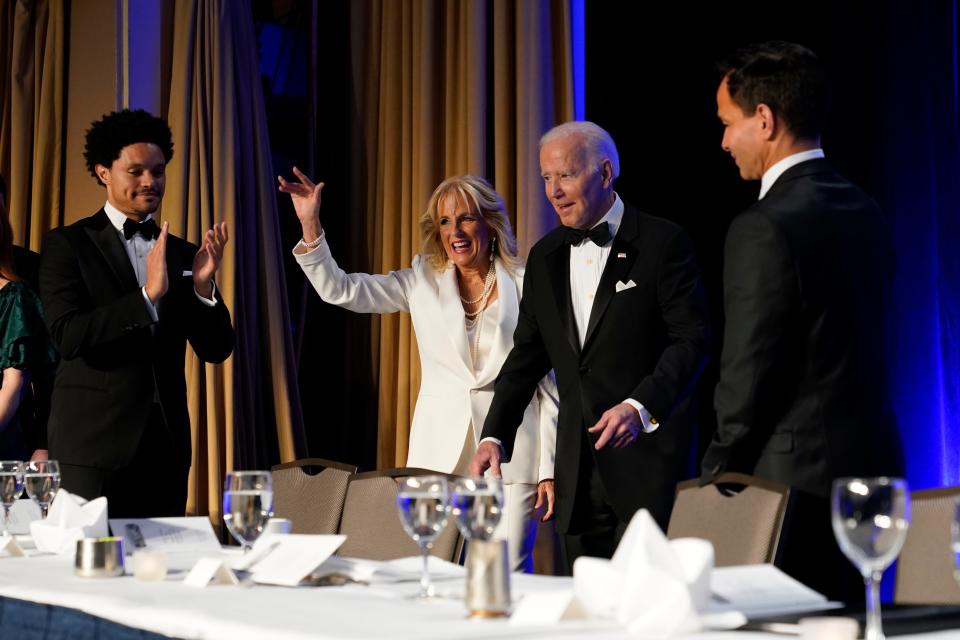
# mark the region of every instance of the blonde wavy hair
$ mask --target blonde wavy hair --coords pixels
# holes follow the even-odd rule
[[[448,197],[458,198],[469,205],[472,212],[481,214],[491,231],[491,239],[496,241],[493,253],[498,256],[509,272],[515,275],[516,269],[522,265],[522,261],[517,254],[517,244],[502,196],[483,178],[472,175],[448,177],[436,188],[430,198],[426,209],[420,218],[421,252],[436,270],[441,271],[447,268],[448,258],[439,236],[439,206]]]

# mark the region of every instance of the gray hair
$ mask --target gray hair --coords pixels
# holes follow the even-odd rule
[[[612,168],[612,176],[615,180],[619,176],[620,170],[619,156],[616,145],[609,133],[601,127],[591,121],[571,121],[556,126],[545,133],[540,139],[539,143],[540,149],[546,144],[563,138],[575,136],[581,138],[588,162],[599,168],[603,160],[609,160]]]

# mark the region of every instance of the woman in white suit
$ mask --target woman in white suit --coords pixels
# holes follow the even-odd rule
[[[410,312],[418,341],[422,377],[412,425],[406,465],[466,476],[493,393],[494,381],[513,343],[524,271],[502,198],[484,179],[470,175],[448,178],[436,188],[420,221],[422,254],[414,256],[411,267],[381,275],[343,272],[334,261],[319,221],[322,183],[316,184],[294,167],[298,182],[289,182],[279,177],[280,191],[290,194],[303,230],[303,238],[293,250],[296,259],[323,301],[360,313]],[[543,380],[525,413],[511,461],[502,466],[506,507],[497,534],[507,540],[514,569],[531,571],[537,508],[546,505],[543,521],[553,517],[553,470],[558,402],[552,376]]]

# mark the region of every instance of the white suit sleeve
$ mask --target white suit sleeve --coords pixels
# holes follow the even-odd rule
[[[295,258],[313,287],[325,302],[359,313],[384,313],[409,311],[409,296],[416,279],[416,271],[421,257],[415,255],[412,268],[393,271],[384,275],[376,275],[361,273],[346,274],[333,258],[325,238],[321,238],[320,244],[307,253],[294,253]]]
[[[551,370],[538,385],[537,392],[539,403],[539,460],[538,481],[554,479],[554,469],[559,401],[558,392],[553,371]]]

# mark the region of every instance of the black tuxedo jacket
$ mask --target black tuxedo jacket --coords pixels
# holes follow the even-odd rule
[[[197,299],[189,272],[198,247],[170,234],[166,253],[169,289],[157,304],[158,322],[153,324],[132,266],[115,229],[103,211],[48,233],[44,243],[40,271],[41,296],[51,337],[61,357],[54,384],[48,427],[50,457],[71,464],[118,470],[132,461],[155,400],[159,400],[164,418],[182,458],[171,463],[190,465],[190,427],[187,409],[184,370],[187,339],[202,361],[221,363],[232,351],[234,336],[228,311],[221,300],[210,308]]]
[[[725,329],[720,378],[714,397],[719,426],[702,462],[705,481],[727,470],[752,473],[823,496],[829,495],[832,478],[848,475],[899,475],[903,470],[887,386],[885,319],[895,255],[880,210],[869,197],[834,171],[825,159],[800,163],[784,172],[765,196],[733,221],[725,245],[724,286]]]
[[[691,245],[682,229],[668,221],[643,214],[627,205],[598,286],[583,347],[580,346],[570,304],[569,251],[563,227],[551,231],[532,248],[528,259],[513,348],[502,368],[495,387],[495,395],[481,435],[500,439],[509,460],[516,430],[538,381],[553,367],[556,372],[560,400],[555,470],[558,528],[565,533],[578,515],[573,513],[582,445],[590,448],[607,493],[619,518],[626,523],[641,506],[649,509],[662,526],[666,526],[677,481],[684,475],[694,423],[693,390],[708,353],[708,323],[705,299]],[[625,448],[595,451],[591,445],[597,437],[585,432],[607,410],[628,398],[637,399],[661,423],[658,429]],[[632,281],[637,285],[617,292],[616,283]]]

